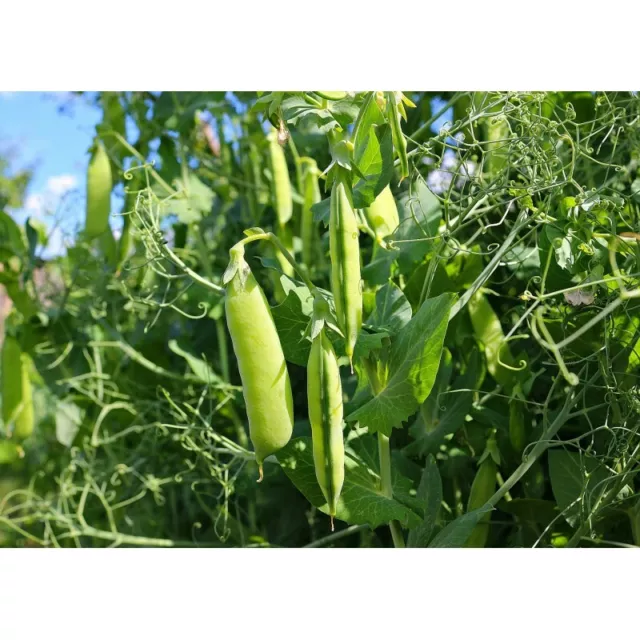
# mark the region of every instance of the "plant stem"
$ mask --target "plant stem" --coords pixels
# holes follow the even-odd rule
[[[381,488],[384,495],[391,499],[393,496],[391,472],[391,461],[389,437],[378,431],[378,444],[380,464]],[[399,522],[392,520],[389,524],[393,541],[396,548],[404,548],[405,544],[404,537]]]
[[[318,548],[329,544],[337,540],[352,534],[369,528],[368,525],[352,525],[343,530],[330,534],[307,545],[303,548]]]

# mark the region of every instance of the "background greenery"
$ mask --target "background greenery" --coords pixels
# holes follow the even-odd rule
[[[111,212],[116,242],[90,241],[81,232],[63,256],[44,262],[40,257],[47,243],[47,230],[31,221],[19,226],[8,212],[20,202],[29,177],[0,170],[0,279],[13,303],[4,327],[30,356],[37,426],[29,439],[17,444],[4,424],[0,464],[0,533],[3,545],[90,546],[392,546],[389,522],[400,521],[409,546],[463,546],[475,538],[486,546],[623,546],[640,544],[640,501],[638,497],[638,369],[640,357],[638,302],[640,178],[637,173],[640,100],[631,93],[406,93],[415,105],[401,124],[409,150],[409,176],[400,182],[397,146],[384,115],[368,114],[366,133],[346,156],[336,133],[350,134],[370,95],[364,92],[331,102],[316,94],[256,93],[87,93],[105,113],[95,135],[106,145],[123,210]],[[230,249],[248,228],[259,226],[286,237],[298,259],[301,207],[298,156],[312,156],[322,172],[333,163],[351,168],[362,208],[388,183],[397,201],[401,223],[387,247],[376,245],[365,227],[360,236],[365,294],[365,321],[360,354],[400,353],[386,392],[372,399],[363,366],[342,367],[349,466],[335,535],[331,537],[310,461],[305,364],[309,346],[301,337],[311,314],[307,291],[266,245],[250,244],[248,261],[270,300],[292,379],[296,421],[292,443],[265,466],[265,482],[257,484],[238,374],[225,325],[219,287]],[[286,230],[279,227],[273,201],[266,135],[274,123],[290,131],[285,149],[293,191],[294,217]],[[410,353],[396,351],[400,342],[426,349],[436,329],[446,330],[444,346],[419,366],[433,378],[426,398],[415,399]],[[314,207],[318,227],[311,276],[317,285],[328,290],[327,192],[320,181],[323,201]],[[389,434],[393,456],[393,498],[381,493],[375,432]],[[475,477],[490,460],[490,490],[479,502],[471,496]],[[443,113],[452,113],[449,127],[433,131]]]

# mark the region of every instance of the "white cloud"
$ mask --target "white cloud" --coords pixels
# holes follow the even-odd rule
[[[54,195],[62,195],[77,186],[78,180],[76,176],[68,174],[50,177],[47,182],[47,191]]]
[[[24,205],[24,209],[31,215],[39,215],[44,212],[45,204],[45,200],[42,194],[38,193],[30,194],[25,200]]]

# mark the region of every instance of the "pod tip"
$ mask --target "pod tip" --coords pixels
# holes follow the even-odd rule
[[[262,464],[259,464],[259,477],[257,481],[259,483],[261,483],[262,482],[264,477],[263,466]]]
[[[332,515],[330,515],[330,521],[331,531],[333,532],[335,531],[334,522],[334,516]]]

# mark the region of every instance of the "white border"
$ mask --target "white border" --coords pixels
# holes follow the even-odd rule
[[[5,3],[2,10],[3,33],[0,42],[0,90],[299,90],[303,89],[500,90],[638,90],[637,29],[640,5],[632,0],[610,0],[606,3],[570,0],[538,0],[534,2],[458,0],[436,3],[410,0],[400,3],[342,0],[301,3],[255,0],[212,2],[185,0],[173,5],[146,1],[114,0],[107,5],[91,6],[77,0],[60,0],[56,2]]]

